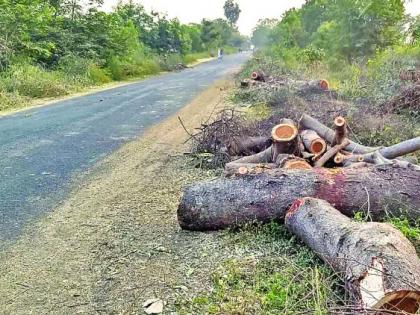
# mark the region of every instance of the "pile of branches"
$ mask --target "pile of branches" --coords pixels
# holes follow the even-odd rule
[[[407,110],[413,115],[420,116],[420,80],[417,83],[409,86],[403,89],[400,93],[384,104],[382,106],[389,112],[400,112],[403,110]]]
[[[369,220],[383,220],[391,215],[405,215],[416,222],[420,217],[420,166],[412,164],[400,157],[420,149],[420,136],[389,147],[368,147],[350,140],[347,133],[347,123],[343,117],[335,117],[333,130],[308,115],[303,115],[298,124],[289,119],[283,119],[272,128],[271,146],[254,154],[243,157],[226,164],[224,178],[198,183],[186,188],[178,209],[178,222],[183,229],[205,231],[234,227],[253,222],[269,222],[274,220],[285,223],[286,227],[310,247],[335,270],[342,275],[354,313],[366,314],[417,313],[420,308],[420,261],[414,247],[406,237],[390,224],[370,222],[355,222],[350,218],[361,210]],[[256,143],[243,138],[244,147]]]
[[[260,136],[260,132],[258,128],[255,124],[247,122],[242,113],[232,108],[225,108],[216,114],[216,116],[212,122],[207,121],[197,128],[194,134],[189,133],[190,137],[189,139],[192,143],[192,154],[198,157],[204,157],[207,166],[215,168],[224,166],[227,162],[231,161],[232,157],[246,155],[250,155],[265,149],[271,145],[271,139]]]

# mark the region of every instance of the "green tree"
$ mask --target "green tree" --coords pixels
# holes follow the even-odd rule
[[[226,0],[225,4],[224,5],[224,12],[227,19],[232,27],[236,24],[239,18],[241,11],[238,4],[236,3],[232,0]]]

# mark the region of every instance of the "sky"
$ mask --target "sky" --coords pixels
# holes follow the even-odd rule
[[[181,22],[185,23],[200,22],[203,18],[212,19],[224,17],[223,5],[226,0],[134,0],[140,3],[148,10],[152,9],[163,13],[167,13],[170,18],[178,17]],[[251,35],[253,29],[260,19],[269,18],[278,18],[287,10],[294,7],[300,8],[306,0],[236,0],[242,10],[238,24],[239,31],[245,35]],[[420,14],[420,0],[411,0],[406,6],[406,11],[412,15]],[[104,0],[104,9],[109,10],[117,4],[118,0]]]

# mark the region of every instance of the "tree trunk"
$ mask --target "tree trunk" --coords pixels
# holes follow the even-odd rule
[[[346,290],[350,293],[353,303],[362,310],[366,309],[387,310],[412,313],[416,313],[419,308],[420,296],[420,262],[415,249],[402,233],[389,224],[372,222],[364,223],[355,222],[345,216],[335,209],[326,201],[312,198],[304,198],[295,202],[286,214],[285,223],[287,228],[296,235],[325,261],[339,273],[343,275]]]
[[[316,168],[309,170],[290,170],[278,169],[268,170],[261,174],[239,176],[232,179],[225,178],[199,183],[186,188],[178,210],[178,218],[180,226],[185,229],[196,230],[216,230],[244,224],[255,220],[263,222],[267,222],[284,218],[285,211],[295,199],[306,197],[313,197],[326,200],[346,215],[351,216],[358,211],[363,211],[376,220],[382,219],[388,215],[398,215],[407,213],[414,220],[419,218],[420,200],[420,171],[388,165],[359,168],[330,169]]]

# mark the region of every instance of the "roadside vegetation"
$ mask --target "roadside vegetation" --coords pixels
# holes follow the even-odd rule
[[[200,59],[215,56],[219,48],[224,48],[225,53],[234,52],[248,40],[239,34],[235,26],[240,12],[237,7],[227,4],[225,8],[227,19],[204,20],[199,24],[182,24],[178,19],[170,19],[165,15],[155,12],[147,12],[142,5],[130,0],[121,2],[109,13],[101,11],[102,0],[89,1],[89,6],[83,1],[49,1],[39,0],[31,1],[23,0],[15,1],[8,0],[0,2],[0,111],[25,106],[31,99],[62,96],[82,89],[86,87],[133,78],[139,78],[165,71],[176,70],[182,64],[190,64]]]
[[[234,125],[230,130],[246,130],[246,135],[256,136],[267,132],[267,122],[271,127],[279,119],[285,117],[297,119],[306,112],[328,125],[334,115],[342,115],[349,121],[350,136],[365,145],[376,146],[392,145],[404,140],[420,136],[419,80],[403,78],[405,73],[418,73],[420,68],[420,17],[406,16],[403,0],[375,1],[352,1],[308,0],[301,8],[288,11],[279,19],[263,19],[254,30],[252,40],[258,51],[238,75],[237,82],[249,78],[253,71],[261,71],[268,76],[298,80],[312,80],[327,79],[331,92],[326,94],[318,93],[299,94],[286,86],[268,84],[263,87],[237,88],[229,98],[235,106],[247,107],[246,114],[235,118]],[[352,314],[353,310],[345,308],[347,298],[339,275],[335,274],[280,224],[274,223],[266,226],[245,227],[240,231],[232,231],[224,233],[242,252],[244,256],[222,261],[212,276],[213,290],[198,294],[190,300],[182,300],[179,307],[181,314]],[[386,220],[400,230],[415,246],[420,254],[420,222],[414,222],[404,217],[390,217]],[[195,165],[213,168],[223,164],[224,153],[211,146],[194,148]],[[353,218],[358,221],[369,221],[361,211]],[[410,156],[414,163],[418,163],[420,155]],[[215,122],[224,122],[219,115]]]

